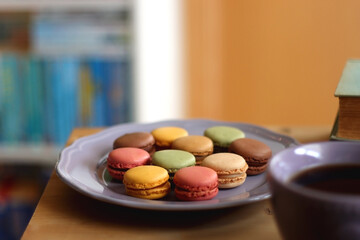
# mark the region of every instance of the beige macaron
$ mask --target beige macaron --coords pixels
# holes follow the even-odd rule
[[[196,165],[200,165],[204,158],[208,156],[213,153],[213,143],[211,139],[207,137],[198,135],[191,135],[189,136],[185,136],[177,139],[172,142],[172,149],[182,150],[185,151],[189,152],[195,156],[196,160]]]
[[[242,185],[245,181],[247,176],[246,173],[248,166],[244,158],[239,155],[232,153],[217,153],[209,156],[204,159],[201,164],[203,166],[208,167],[216,171],[218,175],[219,188],[233,188]]]

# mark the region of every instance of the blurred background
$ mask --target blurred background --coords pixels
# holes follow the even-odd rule
[[[261,125],[298,126],[332,125],[337,114],[338,100],[333,96],[347,59],[360,57],[360,17],[358,13],[360,2],[355,0],[313,1],[286,1],[154,0],[150,1],[140,0],[84,0],[80,1],[62,0],[0,0],[0,239],[19,239],[52,172],[58,155],[74,127],[104,127],[127,122],[150,122],[168,119],[189,118],[209,118],[219,120],[246,122]]]

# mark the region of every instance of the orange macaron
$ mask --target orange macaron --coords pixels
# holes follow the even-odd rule
[[[127,195],[139,198],[148,199],[157,199],[165,197],[170,191],[171,187],[169,180],[169,176],[167,170],[161,167],[150,165],[145,166],[140,166],[133,168],[129,170],[125,173],[123,183],[124,183]]]
[[[151,133],[155,139],[156,149],[157,150],[170,149],[171,147],[172,142],[178,138],[186,136],[188,136],[188,133],[186,129],[180,127],[172,126],[164,126],[166,127],[161,127],[154,129]]]

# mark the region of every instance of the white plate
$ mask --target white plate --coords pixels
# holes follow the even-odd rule
[[[272,148],[273,155],[286,148],[293,146],[298,145],[297,141],[289,137],[275,133],[261,127],[243,123],[225,122],[197,119],[195,120],[180,120],[166,121],[147,124],[138,124],[134,123],[118,125],[108,128],[96,134],[81,138],[77,140],[71,145],[62,151],[56,166],[56,171],[59,177],[68,185],[81,193],[96,199],[107,202],[124,206],[143,209],[180,211],[181,210],[193,210],[216,209],[236,206],[262,200],[270,197],[268,186],[266,179],[266,173],[254,176],[248,176],[244,184],[238,187],[232,189],[220,190],[217,196],[211,200],[203,201],[193,201],[189,202],[176,200],[173,191],[165,198],[160,200],[149,200],[136,198],[126,195],[123,183],[112,181],[105,170],[106,158],[107,154],[112,150],[113,141],[118,137],[126,133],[141,131],[149,132],[155,128],[163,126],[178,126],[187,129],[190,135],[203,135],[204,130],[209,127],[217,125],[223,125],[236,127],[244,131],[247,137],[257,139],[265,143]]]

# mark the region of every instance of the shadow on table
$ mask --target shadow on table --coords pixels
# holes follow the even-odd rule
[[[253,203],[249,205],[222,209],[193,211],[160,211],[136,209],[124,207],[103,202],[83,195],[73,190],[69,191],[64,191],[68,194],[62,198],[67,201],[56,210],[63,212],[59,214],[72,213],[67,217],[72,218],[89,219],[89,225],[93,224],[105,226],[118,226],[124,229],[129,228],[141,229],[142,232],[149,230],[149,232],[155,228],[160,231],[171,231],[171,229],[180,231],[186,229],[187,234],[192,234],[192,238],[201,233],[201,237],[212,234],[216,234],[216,229],[220,223],[222,227],[232,229],[247,228],[247,224],[259,224],[250,219],[249,222],[244,222],[241,226],[233,224],[238,221],[239,216],[251,216],[255,209],[261,209],[255,211],[262,211],[264,215],[271,215],[269,209],[264,207],[264,203]],[[196,231],[191,232],[191,229],[196,227]]]

